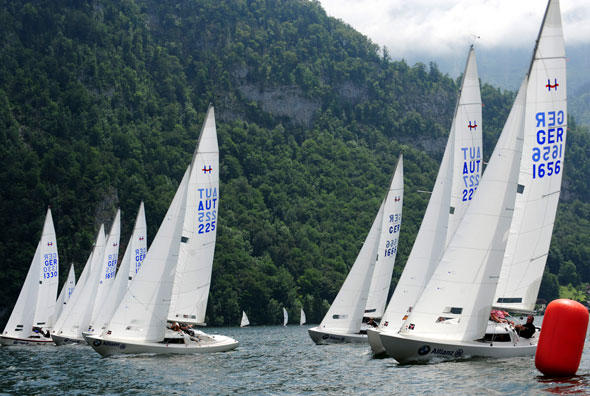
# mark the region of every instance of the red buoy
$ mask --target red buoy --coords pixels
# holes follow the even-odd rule
[[[580,362],[585,340],[589,316],[588,311],[581,303],[567,299],[559,299],[551,302],[547,307],[543,321],[535,357],[535,364],[537,369],[547,376],[563,377],[575,375]]]

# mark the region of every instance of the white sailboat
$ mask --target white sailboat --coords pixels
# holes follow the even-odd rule
[[[95,318],[91,320],[87,333],[93,334],[96,333],[101,334],[107,325],[124,296],[130,283],[140,268],[147,251],[147,240],[146,235],[147,231],[144,204],[141,202],[132,234],[112,286],[109,293],[105,296],[104,301],[99,307],[99,311]]]
[[[361,249],[350,271],[334,301],[319,326],[308,329],[309,335],[316,344],[341,343],[359,343],[366,342],[367,336],[361,329],[362,321],[366,311],[375,314],[379,314],[379,309],[383,310],[387,294],[382,293],[385,288],[384,284],[376,286],[383,299],[382,303],[374,300],[373,308],[367,309],[367,303],[372,285],[373,275],[375,268],[379,268],[380,276],[387,276],[387,291],[391,277],[391,272],[397,251],[397,246],[401,221],[401,216],[403,200],[403,159],[400,155],[390,186]],[[392,268],[388,269],[382,268],[383,262]]]
[[[49,336],[49,330],[53,324],[59,275],[59,265],[55,230],[50,209],[48,208],[41,236],[22,288],[10,317],[0,338],[0,344],[5,345],[27,344],[32,345],[46,344],[52,342]]]
[[[288,313],[287,311],[283,306],[282,310],[283,314],[283,326],[287,326],[288,322]]]
[[[84,283],[80,289],[75,288],[72,298],[72,303],[67,306],[62,313],[52,333],[52,337],[57,346],[72,343],[84,343],[83,332],[87,331],[91,322],[95,319],[99,309],[109,292],[115,277],[116,265],[118,258],[118,250],[120,234],[120,211],[118,210],[113,222],[108,239],[104,233],[104,225],[101,226],[92,254],[92,259],[90,263],[90,270]]]
[[[244,310],[242,316],[241,320],[240,327],[245,327],[249,325],[250,323],[246,314]]]
[[[153,353],[181,354],[226,351],[236,348],[239,342],[229,337],[218,335],[209,335],[197,330],[179,331],[176,322],[168,328],[169,317],[178,318],[181,323],[204,323],[204,313],[202,309],[204,288],[208,286],[215,245],[216,222],[219,198],[219,157],[213,107],[209,107],[196,151],[154,240],[141,267],[109,322],[105,332],[100,335],[89,335],[85,338],[97,352],[104,356],[116,354]],[[191,288],[185,281],[179,282],[177,270],[196,281]],[[197,295],[197,300],[190,303],[184,298]],[[202,275],[196,274],[197,268],[204,268]],[[193,262],[195,257],[208,262]]]
[[[67,305],[74,290],[76,284],[75,273],[73,264],[72,264],[69,271],[66,281],[62,287],[61,291],[56,302],[55,318],[57,319],[60,315],[65,305]]]
[[[301,308],[300,313],[300,325],[304,325],[306,322],[306,316],[304,311],[303,308]]]
[[[504,129],[481,182],[480,189],[453,238],[433,276],[398,335],[381,334],[381,340],[388,353],[400,362],[427,360],[435,358],[452,359],[477,356],[490,357],[504,357],[534,355],[536,349],[537,335],[529,339],[521,338],[507,326],[508,339],[496,340],[486,339],[485,334],[492,303],[496,304],[498,279],[505,264],[512,267],[526,256],[524,262],[535,267],[540,258],[532,255],[545,252],[550,240],[560,187],[566,131],[565,53],[558,0],[549,0],[528,75],[524,80]],[[507,248],[508,238],[538,246],[518,253]],[[534,218],[537,222],[536,235],[532,236],[528,222]],[[550,146],[549,153],[545,154],[544,146]],[[535,195],[540,202],[530,202]],[[527,215],[528,211],[535,211],[534,216]],[[518,259],[512,259],[511,254],[517,254]]]
[[[378,333],[385,332],[394,333],[398,331],[425,287],[472,199],[481,177],[482,145],[482,106],[477,68],[474,50],[471,46],[467,59],[455,112],[443,158],[425,214],[407,262],[388,306],[377,328],[367,330],[368,339],[373,353],[377,355],[385,352]]]

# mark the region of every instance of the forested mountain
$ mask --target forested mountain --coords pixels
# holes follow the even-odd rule
[[[252,324],[279,323],[283,304],[295,318],[303,305],[310,323],[319,321],[342,283],[370,227],[400,153],[404,153],[405,177],[404,219],[394,281],[399,277],[411,248],[429,196],[423,192],[432,188],[455,106],[458,83],[439,72],[435,64],[408,66],[341,22],[327,16],[316,0],[185,0],[173,2],[152,0],[42,1],[23,2],[1,0],[0,12],[0,255],[4,262],[0,276],[0,324],[3,328],[33,256],[47,206],[51,205],[58,238],[62,282],[72,261],[79,275],[101,222],[109,223],[119,205],[123,213],[122,254],[141,200],[145,201],[150,242],[153,238],[193,152],[208,103],[215,105],[220,145],[221,185],[218,237],[207,322],[214,325],[238,324],[242,309],[247,311]],[[542,293],[547,299],[556,297],[557,282],[590,282],[590,186],[584,171],[590,152],[588,130],[575,126],[571,118],[561,204]],[[485,157],[490,154],[515,94],[486,85],[482,86]]]

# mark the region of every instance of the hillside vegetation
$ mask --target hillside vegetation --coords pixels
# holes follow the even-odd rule
[[[417,232],[429,195],[419,192],[431,190],[455,108],[458,82],[440,73],[435,64],[410,66],[383,50],[345,24],[327,16],[315,0],[187,0],[174,2],[149,0],[45,1],[24,2],[1,0],[0,15],[0,255],[4,262],[0,276],[0,325],[7,319],[33,256],[47,206],[51,205],[57,233],[62,282],[72,261],[79,275],[101,222],[109,223],[119,206],[123,212],[122,255],[141,199],[145,202],[150,242],[155,234],[193,152],[208,103],[215,105],[220,146],[221,174],[220,216],[207,323],[214,325],[237,324],[244,309],[253,324],[280,323],[282,305],[296,318],[302,305],[310,322],[318,322],[337,292],[357,254],[384,195],[399,154],[404,154],[405,176],[404,220],[394,279],[399,278]],[[575,272],[574,282],[590,282],[590,186],[584,171],[590,152],[589,133],[571,120],[561,203],[541,295],[550,300],[558,295],[560,272]],[[514,93],[482,85],[485,156],[489,156],[509,110]]]

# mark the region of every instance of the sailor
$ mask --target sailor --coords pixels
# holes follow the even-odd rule
[[[519,324],[514,327],[517,333],[520,337],[527,338],[531,338],[534,334],[536,330],[536,328],[534,324],[533,323],[534,319],[533,315],[528,315],[526,323],[523,325]]]

